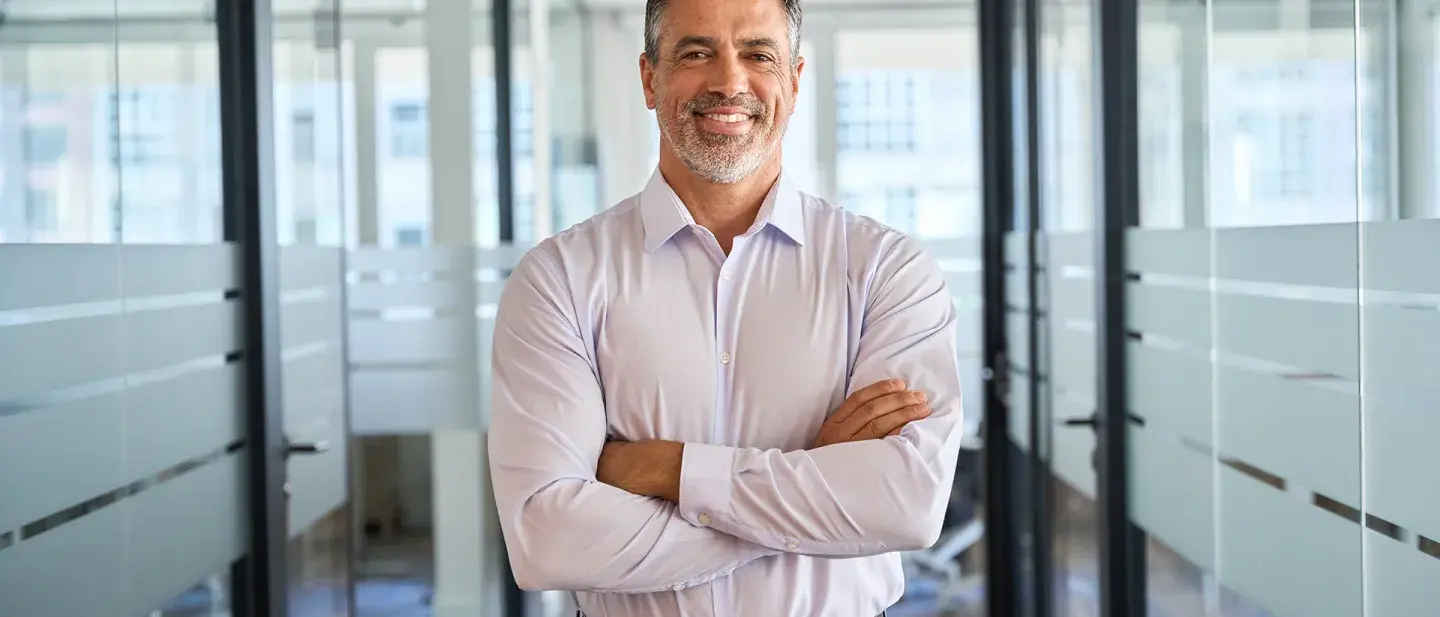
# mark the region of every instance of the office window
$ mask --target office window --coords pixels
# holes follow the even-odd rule
[[[406,226],[395,230],[396,245],[399,247],[413,247],[424,246],[427,240],[425,230],[419,227],[411,226]]]
[[[315,158],[315,120],[313,112],[308,110],[294,112],[292,120],[292,141],[294,159],[298,162],[313,162]]]
[[[25,207],[26,227],[33,233],[55,233],[58,229],[58,206],[55,192],[51,190],[31,188],[27,191]]]
[[[424,103],[411,101],[393,104],[390,109],[390,120],[391,156],[395,158],[422,158],[428,155],[428,130],[427,109]]]
[[[840,150],[845,151],[908,152],[916,150],[917,80],[913,73],[896,71],[873,71],[867,74],[843,76],[838,80],[837,99],[837,115]]]
[[[68,132],[65,126],[53,125],[31,126],[26,129],[27,140],[26,144],[27,148],[26,157],[27,161],[33,164],[53,164],[64,158],[68,150]]]
[[[1276,191],[1281,198],[1304,198],[1311,194],[1313,139],[1313,116],[1309,112],[1286,114],[1280,119],[1279,128],[1278,186]]]
[[[902,232],[909,234],[916,232],[917,191],[912,187],[890,188],[885,190],[885,223]]]

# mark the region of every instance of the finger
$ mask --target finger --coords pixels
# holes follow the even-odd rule
[[[930,415],[931,411],[927,405],[913,405],[876,418],[872,423],[871,429],[873,434],[884,435],[902,428],[910,422],[921,419]]]
[[[846,434],[852,436],[860,433],[873,421],[881,416],[901,410],[913,405],[926,403],[925,395],[917,391],[904,391],[883,396],[861,406],[841,427]],[[873,435],[883,435],[885,432],[877,432]]]
[[[897,436],[901,434],[905,425],[898,427],[885,435],[886,437]]]
[[[867,386],[856,391],[849,396],[845,400],[832,416],[830,421],[834,423],[843,423],[858,409],[864,405],[880,397],[903,390],[905,386],[905,381],[898,379],[891,379],[878,382]]]

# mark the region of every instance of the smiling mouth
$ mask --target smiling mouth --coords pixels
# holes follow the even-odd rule
[[[718,122],[729,124],[735,124],[747,121],[752,118],[746,114],[697,114],[703,117]]]

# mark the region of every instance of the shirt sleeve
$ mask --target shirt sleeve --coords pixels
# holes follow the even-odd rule
[[[683,517],[695,525],[703,514],[710,527],[776,550],[819,556],[860,556],[928,547],[938,539],[949,497],[963,430],[961,396],[955,342],[955,309],[937,264],[920,250],[917,242],[901,237],[876,267],[850,381],[851,391],[888,378],[903,378],[911,388],[926,392],[933,415],[907,425],[898,436],[789,452],[688,443],[684,447],[679,505]]]
[[[488,442],[493,487],[511,566],[520,587],[531,590],[556,589],[571,591],[636,593],[681,589],[714,580],[753,560],[776,552],[714,530],[690,525],[679,516],[677,505],[636,495],[596,481],[596,467],[606,436],[605,410],[600,385],[571,310],[570,295],[546,256],[535,250],[525,257],[508,281],[500,305],[494,333],[492,418]]]

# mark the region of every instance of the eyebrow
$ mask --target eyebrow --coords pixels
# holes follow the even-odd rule
[[[774,39],[769,37],[755,37],[741,40],[741,46],[747,48],[767,47],[778,51],[780,48],[779,42]]]
[[[678,50],[690,47],[702,47],[710,49],[716,49],[720,47],[719,40],[713,37],[692,35],[681,38],[675,45],[673,49]],[[768,48],[778,51],[781,47],[776,39],[769,37],[753,37],[740,40],[740,47],[745,48]]]

